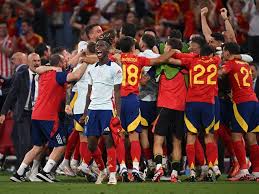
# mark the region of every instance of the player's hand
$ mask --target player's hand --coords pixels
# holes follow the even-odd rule
[[[221,17],[222,15],[223,20],[227,20],[228,18],[227,13],[227,9],[226,8],[222,8],[221,10],[220,8]]]
[[[0,124],[3,124],[5,120],[5,115],[1,115],[0,118]]]
[[[72,108],[71,109],[70,105],[66,105],[65,108],[65,110],[66,114],[71,115],[73,115]]]
[[[79,122],[81,124],[86,124],[88,120],[88,117],[86,113],[84,114],[80,117]]]
[[[201,15],[205,16],[208,12],[208,8],[206,7],[205,7],[201,9]]]

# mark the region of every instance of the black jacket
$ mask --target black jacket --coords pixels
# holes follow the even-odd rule
[[[259,78],[258,76],[255,84],[255,89],[254,90],[256,94],[258,100],[259,98]]]
[[[14,119],[16,121],[20,121],[22,117],[22,116],[29,92],[29,88],[30,82],[28,66],[24,65],[19,68],[19,70],[15,73],[11,87],[4,103],[1,110],[1,114],[7,114],[11,107],[13,107]]]

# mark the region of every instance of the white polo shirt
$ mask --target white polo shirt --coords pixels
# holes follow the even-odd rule
[[[97,63],[91,66],[88,71],[89,80],[88,84],[92,86],[91,101],[89,106],[88,109],[93,110],[111,110],[113,109],[112,100],[114,88],[114,84],[115,85],[121,84],[122,80],[122,70],[120,66],[117,63],[113,62],[109,62],[108,64],[100,65]]]
[[[88,69],[91,68],[92,65],[88,65],[87,69],[86,70],[80,80],[78,80],[76,84],[73,86],[72,91],[73,92],[77,92],[78,95],[73,108],[73,113],[76,114],[83,114],[84,112],[85,105],[86,101],[86,97],[88,90],[88,82],[89,76],[87,76],[88,72]],[[81,65],[82,64],[78,64],[74,69],[73,71],[74,71],[80,67]]]
[[[158,85],[155,80],[156,79],[152,79],[148,81],[146,86],[145,87],[141,87],[140,85],[140,95],[139,95],[141,100],[144,101],[149,101],[147,102],[156,101],[157,99],[157,95]],[[143,52],[139,53],[138,56],[149,58],[156,58],[160,56],[160,54],[154,53],[152,50],[148,49]],[[150,70],[151,66],[144,66],[143,69],[143,73],[146,74]]]

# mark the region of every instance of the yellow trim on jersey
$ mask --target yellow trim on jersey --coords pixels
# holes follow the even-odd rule
[[[83,132],[84,130],[84,129],[75,119],[74,122],[74,128],[76,131]]]
[[[186,115],[185,113],[184,118],[185,124],[189,131],[193,133],[198,133],[198,131],[189,120]]]
[[[254,132],[259,132],[259,124],[256,128],[251,131],[251,132],[256,133]]]
[[[78,92],[75,92],[75,93],[70,103],[70,107],[73,109],[76,101],[78,97]]]
[[[214,126],[214,131],[218,130],[219,129],[220,121],[218,121]]]
[[[148,122],[145,118],[141,117],[141,125],[146,126],[144,127],[148,127],[148,125],[149,127]]]
[[[205,129],[206,134],[208,134],[213,127],[214,127],[215,123],[215,118],[214,116],[213,120],[210,125],[206,128]]]
[[[233,105],[234,115],[236,120],[242,129],[246,132],[248,131],[248,125],[244,119],[243,118],[238,111],[237,106],[234,102]]]
[[[137,118],[132,122],[130,122],[132,123],[128,125],[127,130],[129,132],[135,131],[139,124],[140,124],[141,120],[141,115],[139,114]]]

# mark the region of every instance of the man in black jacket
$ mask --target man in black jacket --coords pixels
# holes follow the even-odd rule
[[[16,53],[12,56],[11,60],[13,64],[16,68],[16,71],[12,83],[12,85],[5,101],[1,110],[0,123],[1,125],[5,119],[5,115],[7,114],[11,107],[13,107],[13,112],[14,126],[12,134],[12,137],[15,149],[17,159],[17,163],[16,167],[18,167],[23,158],[26,153],[31,147],[31,117],[32,109],[34,102],[36,98],[37,90],[37,76],[35,72],[36,67],[40,66],[40,58],[38,54],[34,53],[30,54],[27,62],[27,56],[22,53]]]

